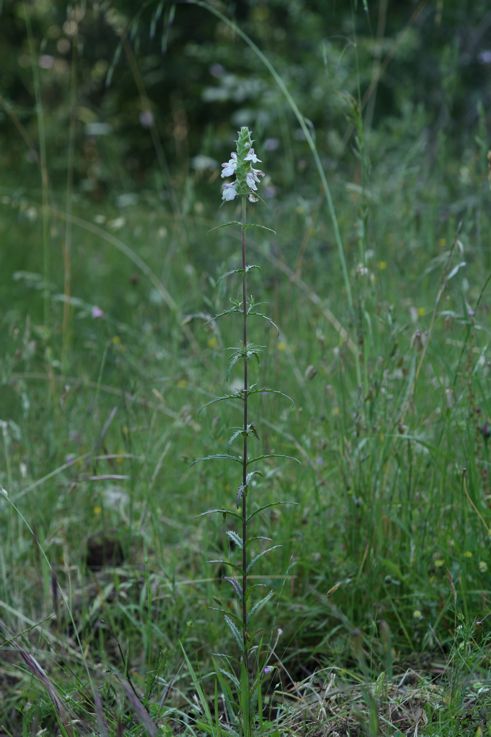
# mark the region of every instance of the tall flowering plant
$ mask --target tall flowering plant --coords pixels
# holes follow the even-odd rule
[[[241,238],[241,265],[226,276],[239,273],[241,281],[241,299],[234,302],[231,309],[222,314],[238,313],[241,319],[241,345],[233,350],[231,367],[241,366],[241,388],[233,393],[218,397],[209,404],[219,401],[229,400],[241,403],[242,421],[240,428],[234,432],[229,442],[231,448],[240,443],[240,452],[211,455],[201,460],[226,460],[240,465],[241,471],[235,498],[236,506],[209,510],[203,514],[219,513],[236,521],[235,529],[228,529],[227,534],[232,543],[230,559],[217,561],[221,566],[225,565],[230,573],[225,579],[233,588],[236,604],[223,609],[224,619],[238,647],[239,653],[238,667],[235,673],[230,670],[231,659],[226,655],[226,668],[217,666],[216,673],[227,704],[227,714],[235,714],[236,728],[241,737],[250,737],[258,731],[264,734],[262,718],[262,682],[274,668],[270,663],[281,630],[278,631],[275,643],[268,649],[263,648],[253,624],[254,618],[273,596],[273,592],[269,591],[259,599],[254,596],[257,587],[251,586],[251,573],[257,562],[279,546],[264,547],[266,538],[249,536],[250,527],[264,509],[270,509],[274,504],[259,505],[250,495],[253,484],[262,473],[256,468],[260,462],[273,456],[287,458],[278,454],[265,453],[254,455],[251,451],[252,442],[258,439],[256,426],[250,419],[250,401],[253,396],[271,394],[285,396],[282,392],[250,382],[250,363],[253,358],[258,359],[261,347],[253,344],[249,337],[249,318],[253,316],[265,319],[269,326],[277,327],[268,317],[257,311],[253,300],[248,293],[248,275],[254,265],[248,263],[246,232],[251,227],[272,230],[246,221],[248,203],[257,203],[259,186],[265,173],[254,165],[262,163],[255,152],[250,130],[243,126],[238,133],[235,150],[230,154],[230,159],[222,164],[221,177],[228,180],[222,186],[222,201],[226,203],[240,199],[241,221],[233,221],[226,225],[239,225]]]

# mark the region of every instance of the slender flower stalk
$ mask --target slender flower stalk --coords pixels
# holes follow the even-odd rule
[[[258,202],[257,189],[263,172],[252,165],[261,162],[253,150],[251,134],[248,128],[242,126],[236,142],[236,151],[232,153],[229,161],[222,164],[222,178],[235,176],[235,180],[224,184],[222,190],[222,200],[231,201],[240,196],[241,202],[241,258],[242,292],[241,310],[242,316],[242,343],[241,352],[243,368],[242,393],[243,411],[242,436],[242,476],[238,500],[241,510],[242,555],[241,568],[241,623],[242,627],[241,638],[241,683],[244,689],[241,700],[242,706],[242,737],[250,737],[253,730],[253,717],[251,709],[252,681],[249,663],[249,621],[248,598],[248,568],[249,564],[248,545],[248,437],[252,427],[249,423],[249,363],[248,318],[249,308],[247,275],[248,271],[246,234],[247,226],[247,202]]]
[[[243,542],[242,555],[242,617],[243,639],[243,649],[244,665],[247,670],[248,628],[247,595],[247,567],[248,563],[247,536],[247,478],[248,456],[248,396],[249,392],[248,369],[248,333],[247,264],[246,228],[247,206],[246,196],[241,197],[241,238],[242,260],[242,303],[243,325],[243,439],[242,466],[242,538]]]

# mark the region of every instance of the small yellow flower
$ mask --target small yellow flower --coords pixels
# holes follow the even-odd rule
[[[415,609],[413,613],[413,618],[417,620],[419,620],[423,619],[423,617],[422,613],[419,609]]]
[[[377,264],[377,268],[381,271],[385,271],[387,269],[388,265],[387,261],[383,260],[379,260]]]
[[[183,378],[182,378],[178,380],[177,385],[178,388],[183,389],[187,387],[188,386],[188,382],[187,379]]]
[[[419,307],[417,310],[418,315],[419,317],[423,317],[426,315],[426,311],[425,307]]]
[[[443,567],[444,563],[444,560],[442,559],[436,559],[435,558],[434,563],[435,568],[439,568]]]
[[[102,512],[102,508],[100,505],[96,505],[93,509],[93,512],[96,517],[98,517],[100,516]]]
[[[438,245],[440,249],[442,249],[446,247],[447,243],[446,239],[444,238],[440,238],[438,242]]]
[[[116,335],[112,337],[111,341],[113,346],[116,351],[124,351],[125,347],[120,336]]]
[[[281,340],[277,342],[277,349],[282,352],[286,351],[287,349],[287,345],[285,341]]]
[[[217,347],[218,345],[218,341],[215,335],[209,337],[207,343],[209,348],[213,349]]]
[[[465,559],[466,558],[469,559],[473,557],[473,552],[471,551],[465,551],[463,555]]]
[[[481,573],[486,573],[488,569],[488,566],[486,562],[484,561],[480,561],[479,564],[479,569]]]

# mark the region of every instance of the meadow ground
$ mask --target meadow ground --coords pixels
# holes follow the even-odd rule
[[[457,153],[444,133],[429,145],[424,121],[411,114],[389,133],[373,131],[354,153],[357,163],[350,172],[325,166],[335,210],[331,211],[309,147],[300,160],[280,152],[298,182],[298,190],[275,188],[273,176],[252,217],[274,231],[248,230],[252,294],[277,327],[251,319],[251,340],[264,348],[251,380],[292,397],[259,393],[251,399],[254,454],[282,454],[296,459],[269,458],[250,490],[251,504],[285,503],[254,519],[255,546],[278,545],[254,570],[253,585],[275,593],[260,614],[263,641],[273,650],[264,699],[262,733],[271,735],[475,737],[491,734],[491,645],[490,330],[490,219],[485,136],[478,123],[464,150]],[[239,230],[213,227],[237,217],[232,203],[220,208],[219,169],[206,169],[168,183],[167,198],[150,191],[119,191],[98,203],[77,191],[3,180],[0,195],[2,361],[0,391],[1,436],[0,567],[2,735],[153,734],[208,734],[199,688],[216,710],[225,735],[228,715],[216,691],[214,653],[234,653],[236,645],[217,608],[236,606],[216,560],[226,556],[233,522],[229,516],[201,515],[211,508],[234,507],[241,476],[234,464],[192,462],[199,457],[232,452],[228,437],[241,420],[234,403],[209,401],[237,390],[238,370],[228,371],[228,348],[240,342],[240,322],[235,314],[216,319],[239,295],[238,275],[220,278],[240,265]],[[333,213],[341,236],[334,237]],[[139,710],[143,702],[153,724]]]

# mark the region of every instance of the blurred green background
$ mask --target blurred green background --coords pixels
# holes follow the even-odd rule
[[[45,128],[48,169],[54,185],[65,185],[69,144],[73,149],[74,185],[92,199],[114,198],[126,190],[158,189],[165,200],[167,169],[181,185],[192,174],[192,184],[201,187],[209,158],[221,161],[234,129],[245,123],[253,129],[258,140],[267,142],[268,168],[274,171],[275,183],[287,189],[304,187],[306,177],[297,177],[288,165],[290,148],[298,157],[305,148],[299,128],[292,124],[289,106],[265,67],[232,27],[209,10],[222,12],[253,38],[279,72],[315,134],[317,146],[333,176],[340,165],[349,165],[355,132],[351,123],[354,104],[363,110],[365,128],[377,130],[371,150],[379,153],[388,134],[393,146],[402,138],[415,140],[423,134],[428,157],[435,157],[441,135],[465,165],[466,149],[481,116],[489,127],[491,48],[491,13],[487,0],[406,0],[350,1],[256,0],[204,4],[163,2],[20,2],[2,2],[0,36],[3,60],[0,123],[3,181],[15,171],[17,182],[21,172],[26,184],[36,180],[38,140],[36,101],[50,118]]]

